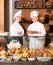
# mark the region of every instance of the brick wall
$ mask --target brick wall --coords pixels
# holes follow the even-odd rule
[[[0,32],[1,30],[4,31],[4,0],[1,1],[1,0],[0,1]]]

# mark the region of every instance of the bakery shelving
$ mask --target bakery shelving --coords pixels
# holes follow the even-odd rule
[[[49,8],[49,9],[53,8],[53,0],[25,0],[27,1],[22,0],[24,1],[18,0],[14,2],[14,8],[17,9],[42,9]]]

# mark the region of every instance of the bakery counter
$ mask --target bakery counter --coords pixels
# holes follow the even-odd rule
[[[31,37],[25,36],[27,37],[22,37],[21,39],[23,39],[23,47],[20,43],[20,37],[13,36],[1,36],[2,39],[4,37],[4,45],[8,46],[7,47],[7,48],[6,50],[6,46],[4,50],[2,46],[0,48],[0,65],[53,65],[53,43],[52,39],[53,41],[53,36],[51,37],[32,37],[32,38],[36,38],[36,40],[43,41],[45,40],[43,39],[48,39],[46,40],[47,42],[45,43],[51,43],[46,47],[45,47],[42,49],[36,49],[38,48],[34,49],[29,49],[27,45],[24,45],[24,44],[28,44],[29,46],[29,38]],[[49,40],[50,38],[50,42]],[[18,40],[18,38],[19,38],[19,39]],[[32,43],[33,43],[33,42],[32,41]],[[23,59],[24,59],[24,60],[23,61]]]
[[[0,62],[0,65],[53,65],[53,61],[45,62],[33,61],[19,61],[15,62],[11,61],[13,62]]]

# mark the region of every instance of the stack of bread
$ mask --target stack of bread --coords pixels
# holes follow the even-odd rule
[[[7,45],[8,49],[15,48],[21,48],[21,45],[19,41],[17,43],[17,40],[13,40]]]

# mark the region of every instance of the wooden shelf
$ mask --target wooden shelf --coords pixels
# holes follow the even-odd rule
[[[53,7],[51,8],[14,8],[17,9],[53,9]]]
[[[19,1],[15,1],[14,4],[14,8],[17,9],[53,9],[53,0],[52,2],[48,0],[47,1],[43,0],[31,0],[27,1],[29,0],[24,1],[24,0],[23,1],[21,0]]]

